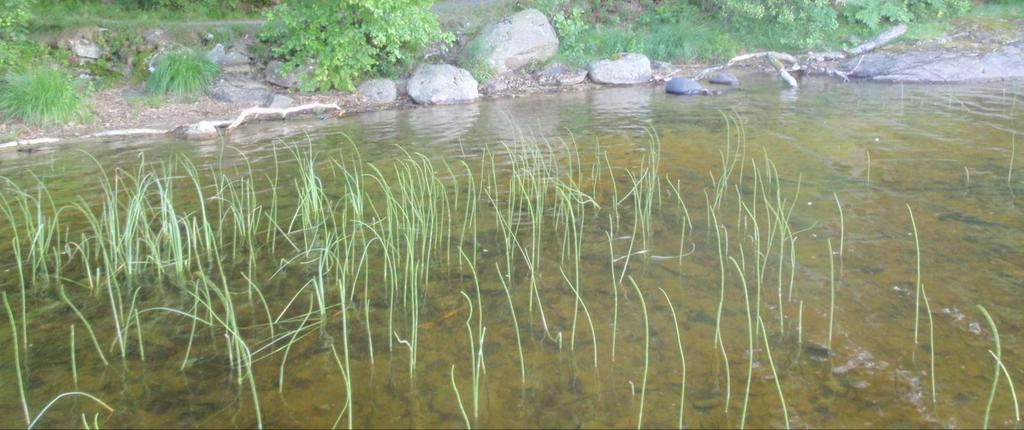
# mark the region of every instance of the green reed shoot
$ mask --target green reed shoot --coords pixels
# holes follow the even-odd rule
[[[504,276],[503,277],[497,263],[495,265],[499,280],[500,280],[504,291],[508,300],[513,326],[515,330],[517,346],[520,360],[521,382],[525,385],[525,361],[522,347],[522,343],[519,324],[517,319],[514,305]]]
[[[630,275],[628,278],[637,294],[640,301],[644,319],[645,346],[644,361],[644,370],[641,388],[641,394],[637,425],[637,430],[642,427],[644,403],[645,399],[647,381],[649,364],[650,334],[648,315],[645,301],[642,293],[633,278]]]
[[[12,310],[7,297],[6,291],[1,291],[2,298],[8,318],[11,329],[14,358],[14,362],[17,378],[20,399],[26,423],[30,424],[31,420],[23,378],[22,376],[20,348],[18,344],[18,332]]]
[[[611,272],[611,279],[613,302],[612,329],[611,352],[611,360],[614,364],[615,358],[617,331],[618,310],[619,304],[618,279],[615,272],[614,235],[614,225],[609,214],[609,230],[606,234],[608,240],[609,250],[609,265]]]
[[[1007,177],[1007,184],[1011,191],[1013,190],[1012,185],[1012,178],[1014,166],[1015,152],[1016,148],[1015,141],[1016,132],[1014,131],[1011,135],[1011,152]]]
[[[920,302],[922,294],[921,271],[921,256],[919,240],[916,224],[911,207],[907,204],[908,213],[910,217],[914,235],[916,261],[915,280],[915,308],[914,331],[914,345],[916,346],[918,342],[920,311]]]
[[[564,271],[559,268],[563,278],[576,297],[577,302],[582,308],[587,319],[591,333],[593,344],[593,355],[594,367],[597,368],[598,362],[598,356],[597,352],[598,350],[596,332],[594,328],[593,321],[587,308],[585,303],[580,295],[578,287],[573,285]]]
[[[92,400],[109,412],[114,412],[114,409],[98,398],[88,393],[75,391],[77,392],[66,392],[60,394],[47,403],[35,418],[31,420],[27,427],[28,429],[32,429],[52,406],[58,401],[63,398],[71,396],[78,396],[85,397]]]
[[[784,418],[785,426],[788,430],[790,427],[788,412],[788,407],[787,409],[785,398],[782,390],[781,383],[771,352],[767,333],[763,321],[759,319],[758,324],[760,328],[765,347],[766,354],[768,359],[777,390],[778,395],[781,403]]]
[[[988,350],[989,354],[994,358],[998,367],[1002,372],[1009,386],[1013,402],[1015,414],[1015,419],[1018,423],[1021,421],[1020,404],[1009,372],[1006,368],[1001,359],[995,355],[994,351]]]
[[[994,367],[994,371],[992,385],[986,405],[983,424],[983,428],[987,429],[988,427],[991,410],[997,390],[998,386],[1002,360],[1002,353],[1000,337],[997,326],[989,313],[985,307],[981,305],[977,305],[977,307],[987,322],[992,333],[995,347],[995,352],[989,351],[994,357],[997,364]],[[1014,402],[1017,420],[1020,421],[1019,404],[1016,399],[1016,395],[1011,382],[1010,384],[1011,390],[1014,396]],[[1009,381],[1009,376],[1007,372],[1007,378]]]
[[[927,297],[926,290],[922,288],[922,297],[924,301],[929,325],[929,344],[930,366],[930,376],[932,400],[933,408],[937,403],[937,397],[935,365],[935,350],[934,327],[930,303]]]
[[[829,320],[828,329],[827,347],[831,355],[832,347],[833,327],[834,319],[835,297],[835,283],[833,250],[831,242],[831,238],[827,239],[829,262],[829,270],[830,292]]]
[[[840,259],[840,266],[842,267],[845,245],[845,223],[843,211],[842,206],[839,199],[837,194],[833,193],[834,200],[835,200],[839,215],[840,225],[840,238],[839,247],[838,251]]]
[[[798,334],[798,348],[802,348],[803,314],[803,302],[801,299],[798,306],[798,330],[797,328]]]
[[[746,382],[745,391],[739,427],[744,428],[747,415],[748,404],[752,380],[754,356],[754,350],[753,346],[754,340],[754,328],[752,318],[751,307],[746,278],[739,264],[733,256],[728,257],[735,267],[740,278],[744,294],[744,297],[748,327],[748,377]]]
[[[679,349],[681,368],[681,384],[679,405],[680,404],[677,427],[683,429],[683,423],[685,403],[686,373],[686,362],[681,339],[680,327],[674,307],[668,295],[663,288],[659,288],[666,300],[673,320],[673,326],[675,330],[678,349]]]
[[[471,429],[472,427],[464,406],[462,399],[455,381],[455,365],[452,365],[450,371],[451,385],[455,393],[458,405],[463,418],[467,429]]]

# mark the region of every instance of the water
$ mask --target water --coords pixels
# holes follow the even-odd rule
[[[673,98],[654,88],[620,88],[357,115],[328,124],[287,122],[248,128],[220,143],[139,141],[69,144],[32,153],[0,152],[0,172],[36,198],[36,177],[47,185],[43,213],[80,201],[100,212],[102,175],[90,153],[121,192],[131,187],[141,163],[158,173],[186,159],[198,165],[210,216],[216,219],[235,187],[216,196],[216,177],[254,184],[261,217],[268,218],[276,194],[282,232],[270,237],[265,221],[252,244],[233,234],[233,220],[220,232],[222,276],[213,261],[195,257],[183,283],[154,275],[155,261],[172,261],[143,248],[133,269],[93,266],[94,293],[73,248],[88,245],[83,217],[66,209],[53,248],[64,255],[60,275],[51,270],[28,282],[23,329],[18,271],[7,222],[0,232],[0,285],[8,293],[19,333],[28,332],[28,351],[19,348],[31,416],[62,392],[86,391],[113,407],[111,414],[84,397],[64,397],[49,409],[38,425],[81,426],[84,419],[108,427],[251,427],[258,424],[252,393],[255,385],[263,426],[348,426],[371,427],[459,427],[465,424],[452,383],[452,372],[470,423],[476,427],[635,427],[643,398],[643,427],[676,427],[682,376],[672,316],[660,287],[675,305],[686,362],[685,427],[740,426],[751,352],[754,360],[745,425],[782,427],[785,419],[762,335],[750,340],[744,293],[730,256],[743,267],[753,307],[760,277],[760,312],[792,427],[974,427],[981,426],[993,377],[992,334],[976,306],[986,306],[1000,330],[1003,362],[1016,380],[1024,382],[1019,292],[1024,278],[1024,216],[1016,193],[1024,192],[1020,147],[1022,89],[1019,82],[964,86],[900,86],[809,81],[799,92],[780,89],[777,81],[750,79],[743,90],[716,97]],[[289,145],[297,144],[299,154],[317,153],[316,168],[334,215],[350,212],[340,165],[379,166],[386,178],[408,153],[423,153],[449,194],[454,222],[437,233],[430,260],[415,252],[422,271],[417,322],[402,304],[389,305],[382,253],[370,251],[351,288],[344,327],[337,286],[327,283],[325,317],[316,308],[317,258],[286,246],[285,234],[302,249],[306,236],[296,226],[298,168]],[[593,198],[573,225],[560,221],[554,188],[546,197],[537,280],[544,316],[533,300],[527,263],[534,228],[524,210],[514,210],[520,247],[510,253],[490,199],[505,209],[511,156],[540,147],[546,173],[567,184],[577,171],[577,190]],[[211,318],[188,292],[203,275],[232,292],[241,340],[253,352],[252,379],[234,369],[233,337],[222,327],[193,327],[191,320],[166,308]],[[780,255],[778,234],[768,249],[770,227],[762,193],[756,200],[761,255],[756,253],[753,221],[736,202],[754,203],[754,163],[763,176],[766,155],[776,167],[796,246],[794,271],[787,242]],[[736,154],[739,128],[727,126],[730,117],[741,121],[746,144],[715,215],[728,242],[720,333],[729,362],[728,373],[715,337],[722,269],[704,192],[712,194],[723,170],[723,153]],[[659,184],[645,241],[635,219],[630,177],[648,161],[654,132],[660,140]],[[6,321],[0,333],[0,425],[25,425],[16,380],[12,334]],[[920,337],[914,346],[915,250],[907,204],[913,208],[921,246],[921,279],[933,314],[936,397],[932,402],[928,318],[921,302]],[[1000,380],[989,425],[1020,428],[1005,380]],[[194,188],[178,167],[175,205],[180,216],[199,218]],[[469,172],[480,187],[476,236],[462,234]],[[103,365],[80,318],[58,298],[61,284],[94,329],[110,366]],[[477,417],[473,417],[473,356],[485,325]],[[834,245],[835,302],[831,351],[827,349],[830,294],[828,240]],[[509,290],[521,331],[525,383],[509,303],[497,271],[506,276],[512,260]],[[646,303],[650,333],[646,391],[644,309],[627,277],[634,279]],[[689,214],[682,259],[678,257],[685,218],[670,185],[678,183]],[[580,226],[580,252],[562,248],[568,225]],[[347,334],[352,407],[346,410],[344,340]],[[15,211],[22,249],[29,249],[28,219]],[[380,187],[368,180],[366,200],[384,209]],[[596,333],[597,367],[589,321],[567,280],[577,286]],[[69,326],[75,325],[77,385],[73,380]],[[412,326],[418,337],[414,377],[409,369]],[[476,260],[479,289],[457,250]],[[281,376],[287,332],[298,329]],[[105,270],[120,282],[113,307]],[[609,158],[594,177],[595,147]],[[14,187],[4,184],[0,189],[16,208]],[[250,297],[249,280],[259,287],[264,299]],[[160,229],[159,207],[154,207],[150,227]],[[323,249],[324,237],[316,237],[309,247]],[[127,341],[123,359],[117,327]],[[389,333],[388,309],[398,314]],[[112,309],[129,309],[116,322]],[[836,198],[843,208],[842,232]]]

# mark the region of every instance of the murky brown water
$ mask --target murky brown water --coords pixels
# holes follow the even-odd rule
[[[101,202],[100,172],[84,153],[94,154],[111,178],[135,175],[142,163],[157,172],[186,158],[201,167],[211,217],[226,197],[212,190],[215,174],[252,181],[263,218],[276,206],[283,227],[271,251],[266,223],[253,244],[235,239],[231,222],[223,231],[222,274],[208,261],[185,275],[191,286],[201,270],[232,292],[241,339],[254,354],[251,383],[232,368],[231,338],[222,327],[194,327],[191,320],[166,308],[192,314],[196,301],[180,284],[144,271],[131,277],[122,266],[112,275],[137,294],[137,325],[114,320],[114,296],[104,287],[89,292],[89,279],[67,243],[83,242],[84,219],[67,210],[54,247],[68,254],[61,271],[28,279],[22,328],[20,280],[6,214],[0,230],[0,284],[9,296],[19,334],[28,332],[28,350],[19,349],[31,417],[62,392],[83,391],[102,399],[116,411],[110,414],[85,397],[63,397],[40,419],[38,426],[83,426],[83,417],[104,427],[252,427],[258,424],[252,393],[254,384],[265,427],[362,427],[464,427],[452,376],[473,427],[636,427],[642,405],[642,427],[676,427],[682,378],[675,327],[664,295],[674,303],[686,362],[684,427],[740,427],[750,373],[747,427],[783,427],[784,416],[764,336],[747,337],[761,315],[791,427],[976,427],[982,425],[993,377],[993,336],[976,305],[986,306],[1000,330],[1003,362],[1014,379],[1024,382],[1024,311],[1024,212],[1015,193],[1024,193],[1024,171],[1011,171],[1011,163],[1023,164],[1024,138],[1012,139],[1024,129],[1024,87],[1017,83],[964,86],[897,86],[811,81],[798,92],[780,89],[776,82],[751,79],[744,90],[717,97],[675,98],[653,88],[625,88],[359,115],[330,124],[282,123],[246,130],[220,144],[148,141],[71,144],[30,153],[0,152],[0,172],[36,198],[36,177],[46,184],[42,213],[79,201],[95,206]],[[284,243],[304,237],[288,225],[298,205],[296,164],[289,143],[315,153],[326,200],[338,203],[336,214],[350,210],[336,162],[380,167],[385,176],[410,153],[425,154],[454,201],[450,230],[439,232],[419,300],[419,321],[410,321],[400,298],[390,306],[382,253],[368,250],[366,268],[352,283],[344,327],[336,286],[328,288],[326,317],[316,314],[312,282],[318,265]],[[581,249],[565,251],[566,228],[551,191],[542,229],[537,284],[544,315],[534,301],[524,249],[509,250],[488,195],[502,205],[512,153],[539,147],[564,183],[574,176],[565,148],[571,138],[579,149],[580,190],[594,200],[577,220]],[[785,208],[794,203],[788,227],[795,236],[794,271],[787,242],[769,247],[765,189],[755,189],[754,164],[764,175],[766,154],[777,168]],[[631,179],[649,156],[651,129],[660,137],[659,191],[646,240],[636,231]],[[25,425],[15,372],[13,340],[6,314],[0,336],[0,426]],[[704,195],[713,193],[723,168],[723,151],[736,155],[737,129],[726,126],[728,117],[741,118],[747,142],[715,216],[728,243],[724,256],[725,292],[722,300],[718,241]],[[914,346],[915,246],[907,205],[912,206],[921,243],[921,278],[932,310],[934,346],[922,302],[918,345]],[[1020,428],[1006,381],[1000,380],[989,425]],[[475,237],[462,235],[468,178],[460,159],[474,172],[480,193]],[[92,327],[110,365],[103,365],[80,319],[58,296],[61,284]],[[182,215],[198,216],[194,188],[182,181],[175,204]],[[485,326],[477,415],[473,415],[473,356]],[[830,292],[828,240],[834,245],[835,302],[831,353],[828,344]],[[670,185],[678,184],[691,220],[679,259],[681,229],[687,223]],[[736,265],[743,266],[755,318],[751,327]],[[525,250],[533,244],[533,225],[521,221],[515,238]],[[342,347],[347,337],[352,408],[347,409]],[[457,250],[475,257],[479,291]],[[413,377],[407,345],[418,326],[417,358]],[[70,326],[75,325],[77,384],[72,377]],[[522,363],[508,301],[514,305],[522,341]],[[645,304],[649,322],[648,374],[645,389]],[[380,186],[369,184],[367,200],[380,206]],[[594,175],[595,145],[609,158]],[[248,280],[259,286],[266,304],[251,297]],[[714,340],[720,299],[722,347]],[[758,218],[758,227],[738,203],[737,193]],[[930,347],[934,347],[935,399],[932,395]],[[0,191],[14,203],[14,187],[2,183]],[[20,247],[27,249],[30,236],[19,227]],[[33,222],[15,210],[15,226]],[[119,346],[117,327],[125,328],[126,347]],[[509,273],[509,297],[498,278]],[[627,278],[633,278],[644,297],[642,303]],[[578,286],[587,317],[570,285]],[[389,332],[389,309],[399,314]],[[469,326],[467,299],[476,310]],[[288,352],[276,349],[295,339]],[[843,209],[842,232],[836,198]]]

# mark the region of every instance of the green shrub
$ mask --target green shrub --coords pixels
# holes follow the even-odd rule
[[[770,34],[780,46],[794,48],[812,48],[823,45],[834,33],[838,26],[837,13],[828,0],[710,0],[710,4],[717,15],[737,28],[748,34]]]
[[[431,10],[432,0],[337,0],[326,2],[319,0],[288,0],[266,13],[267,22],[261,35],[262,40],[273,45],[272,52],[285,60],[284,73],[309,63],[316,64],[316,71],[302,81],[304,89],[319,88],[323,90],[335,88],[351,91],[357,79],[368,72],[388,68],[415,60],[418,53],[429,44],[436,42],[450,43],[454,37],[442,31],[436,17]]]
[[[147,91],[156,94],[164,94],[168,93],[185,96],[197,96],[205,92],[220,73],[220,68],[202,53],[189,49],[181,49],[161,55],[156,62],[155,70],[151,73],[147,81]]]
[[[914,21],[946,18],[960,15],[968,11],[971,5],[970,0],[849,0],[844,9],[845,14],[849,20],[863,24],[874,30],[884,23],[910,23]]]
[[[487,59],[491,52],[484,38],[476,37],[465,47],[462,54],[459,62],[461,66],[471,73],[478,82],[483,83],[492,79],[495,75],[495,71]]]
[[[30,17],[29,12],[29,2],[26,0],[0,0],[0,43],[13,41],[17,41],[23,38],[26,25]]]
[[[69,73],[51,68],[35,68],[19,73],[8,74],[0,85],[0,111],[5,117],[25,120],[40,125],[58,124],[74,120],[84,120],[90,116],[86,105],[89,90],[76,82]]]

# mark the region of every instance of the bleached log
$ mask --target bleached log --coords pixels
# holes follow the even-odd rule
[[[140,128],[138,129],[134,129],[114,130],[98,132],[84,136],[83,137],[101,138],[104,137],[127,137],[132,136],[155,135],[166,134],[171,130],[165,129],[156,129]]]
[[[344,111],[336,104],[313,103],[309,104],[287,108],[271,108],[255,107],[246,109],[241,112],[237,118],[226,125],[226,130],[231,131],[244,123],[252,120],[273,119],[285,119],[289,116],[310,113],[317,113],[327,111],[332,111],[334,116],[340,116]]]
[[[799,88],[799,84],[793,76],[787,72],[785,67],[780,60],[780,59],[771,53],[767,53],[766,57],[770,64],[774,67],[778,74],[780,78],[785,82],[792,88]]]
[[[846,52],[848,56],[852,57],[864,54],[874,50],[882,46],[903,35],[907,30],[907,25],[900,24],[880,34],[874,38],[847,51]]]
[[[0,149],[5,148],[21,146],[35,145],[39,144],[54,143],[61,140],[57,138],[37,138],[35,139],[30,139],[9,141],[9,142],[0,143]]]
[[[770,51],[764,51],[766,52],[761,52],[745,54],[734,57],[724,64],[714,66],[703,70],[693,77],[694,80],[702,80],[710,74],[732,66],[738,63],[753,59],[764,58],[769,56],[773,56],[781,61],[796,65],[798,61],[792,54]]]

